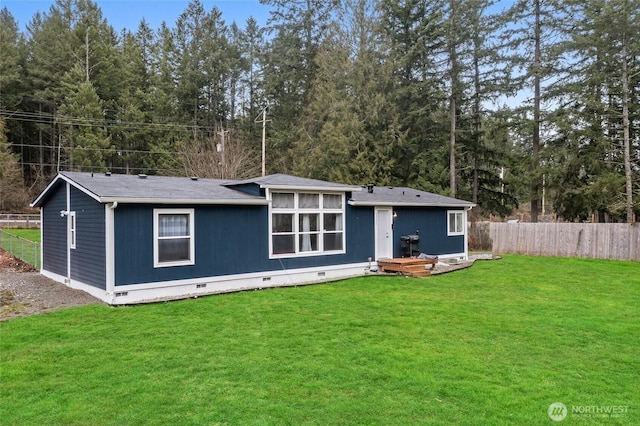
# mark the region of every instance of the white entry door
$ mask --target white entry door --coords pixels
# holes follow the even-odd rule
[[[383,258],[393,258],[393,242],[392,238],[393,234],[392,225],[392,208],[375,208],[375,260]]]

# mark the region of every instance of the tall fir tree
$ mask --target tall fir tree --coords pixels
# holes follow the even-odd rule
[[[99,97],[91,81],[86,79],[85,69],[77,65],[63,77],[63,86],[65,90],[59,111],[58,119],[63,129],[63,144],[67,157],[66,168],[70,170],[87,171],[102,171],[107,170],[107,159],[113,152],[111,145],[111,139],[105,128],[104,118],[105,114],[103,102]]]
[[[567,39],[570,26],[570,18],[565,9],[563,0],[517,0],[503,16],[508,25],[501,34],[505,39],[505,46],[509,46],[513,66],[512,77],[518,84],[521,90],[528,90],[533,94],[531,104],[524,107],[528,114],[519,115],[527,120],[530,134],[526,139],[530,155],[530,169],[528,175],[530,186],[530,213],[532,222],[537,222],[541,211],[542,182],[541,151],[545,143],[542,139],[543,131],[553,127],[546,117],[551,107],[549,102],[553,100],[554,85],[565,78],[567,70],[559,55],[562,53],[562,46]]]

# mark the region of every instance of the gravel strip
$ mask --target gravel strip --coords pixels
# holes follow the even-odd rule
[[[75,306],[103,303],[84,291],[71,288],[56,282],[36,272],[15,272],[2,270],[0,274],[0,321],[13,318],[43,313]]]

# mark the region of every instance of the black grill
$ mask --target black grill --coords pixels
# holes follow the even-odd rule
[[[420,254],[419,243],[419,239],[420,239],[419,235],[407,235],[400,237],[401,245],[401,257],[405,258],[406,257],[416,257]]]

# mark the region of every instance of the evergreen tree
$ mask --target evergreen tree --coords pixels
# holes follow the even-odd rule
[[[242,135],[243,139],[247,140],[251,147],[256,148],[261,147],[261,132],[256,131],[254,120],[264,107],[265,97],[263,86],[262,65],[265,53],[264,28],[260,28],[256,20],[252,16],[246,20],[245,30],[239,34],[237,43],[241,58],[241,65],[240,88],[241,116],[234,126]]]
[[[571,43],[567,43],[566,54],[574,58],[575,64],[567,82],[562,87],[563,108],[558,110],[557,121],[560,130],[554,144],[554,158],[561,170],[557,177],[555,200],[559,214],[569,219],[584,218],[593,213],[599,221],[624,219],[630,223],[633,215],[634,166],[637,170],[638,154],[637,142],[640,138],[638,127],[631,124],[638,121],[639,80],[638,57],[640,50],[638,35],[640,18],[638,8],[639,2],[631,0],[590,0],[586,2],[570,2],[572,15],[575,19]]]
[[[268,100],[272,100],[270,110],[272,122],[267,153],[269,168],[274,171],[288,172],[292,170],[294,161],[293,157],[296,129],[300,116],[308,101],[317,70],[316,55],[331,22],[331,16],[338,2],[334,0],[260,0],[272,7],[271,16],[268,22],[273,37],[268,45],[263,68],[265,96]]]
[[[447,96],[439,66],[444,44],[443,19],[444,1],[425,2],[420,0],[409,0],[402,2],[383,0],[380,3],[382,23],[381,27],[389,44],[389,62],[394,65],[394,84],[390,89],[400,118],[396,132],[398,136],[402,135],[393,148],[392,155],[396,162],[394,174],[402,184],[415,185],[423,188],[440,192],[444,186],[448,186],[449,178],[447,172],[449,161],[449,151],[444,143],[447,132],[447,113],[445,107]]]
[[[511,166],[512,161],[507,126],[503,111],[491,111],[490,109],[497,99],[509,94],[509,70],[507,60],[501,56],[496,37],[501,25],[498,15],[490,14],[489,10],[494,4],[489,0],[469,0],[462,5],[463,12],[458,20],[462,20],[466,29],[465,38],[460,38],[460,47],[458,57],[461,71],[459,80],[464,89],[457,98],[461,101],[459,112],[461,116],[458,132],[464,145],[457,155],[460,180],[457,191],[461,198],[469,199],[478,204],[478,212],[485,214],[507,215],[518,204],[510,190],[511,186],[505,186],[503,178],[505,167]]]
[[[547,102],[553,99],[554,83],[564,80],[566,69],[559,56],[562,51],[562,45],[567,39],[570,26],[570,18],[563,6],[563,0],[518,0],[503,16],[511,26],[502,33],[511,52],[514,68],[513,77],[522,89],[527,88],[533,92],[532,106],[525,109],[530,113],[524,116],[529,124],[530,132],[527,144],[530,148],[530,168],[529,175],[531,191],[530,195],[531,217],[532,222],[537,222],[540,212],[540,201],[542,186],[542,174],[540,162],[541,150],[544,144],[542,137],[543,129],[553,127],[545,117]]]
[[[190,123],[196,126],[205,126],[211,129],[208,133],[212,134],[216,124],[225,121],[229,111],[227,92],[225,87],[229,71],[228,45],[227,36],[228,29],[222,20],[220,11],[215,7],[207,14],[200,0],[193,0],[177,20],[173,38],[177,62],[176,73],[176,95],[180,111],[178,117],[186,123]]]
[[[147,153],[155,135],[149,125],[150,121],[148,116],[149,110],[150,87],[148,47],[141,43],[141,39],[128,31],[123,31],[118,52],[123,65],[118,73],[124,87],[117,101],[117,109],[112,113],[113,119],[108,127],[112,143],[115,151],[112,158],[106,159],[110,169],[116,171],[126,173],[148,173],[153,164],[152,160]],[[144,37],[151,37],[143,20],[138,29],[143,32],[142,42],[150,42]]]
[[[36,14],[28,25],[28,53],[25,57],[25,96],[22,102],[22,108],[32,113],[37,111],[37,121],[33,124],[24,124],[26,137],[38,143],[30,144],[40,147],[36,149],[29,149],[24,154],[23,161],[36,165],[31,180],[39,178],[48,179],[48,175],[58,170],[57,147],[60,142],[61,129],[54,118],[58,113],[58,108],[67,91],[62,82],[75,66],[80,70],[84,81],[89,81],[100,98],[106,100],[105,111],[113,110],[121,88],[117,71],[120,67],[115,52],[116,37],[114,31],[107,23],[97,5],[90,0],[57,0],[50,8],[48,13]]]
[[[14,110],[18,106],[20,99],[21,62],[20,53],[23,40],[19,33],[17,23],[7,8],[3,7],[0,11],[0,109]]]
[[[103,104],[90,80],[86,80],[85,70],[80,65],[76,65],[72,70],[63,77],[63,84],[66,91],[59,110],[58,118],[63,128],[64,140],[63,144],[67,155],[68,170],[91,171],[102,171],[107,170],[106,158],[112,154],[111,141],[104,126],[104,109]]]
[[[0,186],[0,212],[11,212],[20,211],[28,206],[28,196],[25,189],[18,157],[11,152],[11,147],[6,136],[5,118],[0,115],[0,182],[3,182]]]

